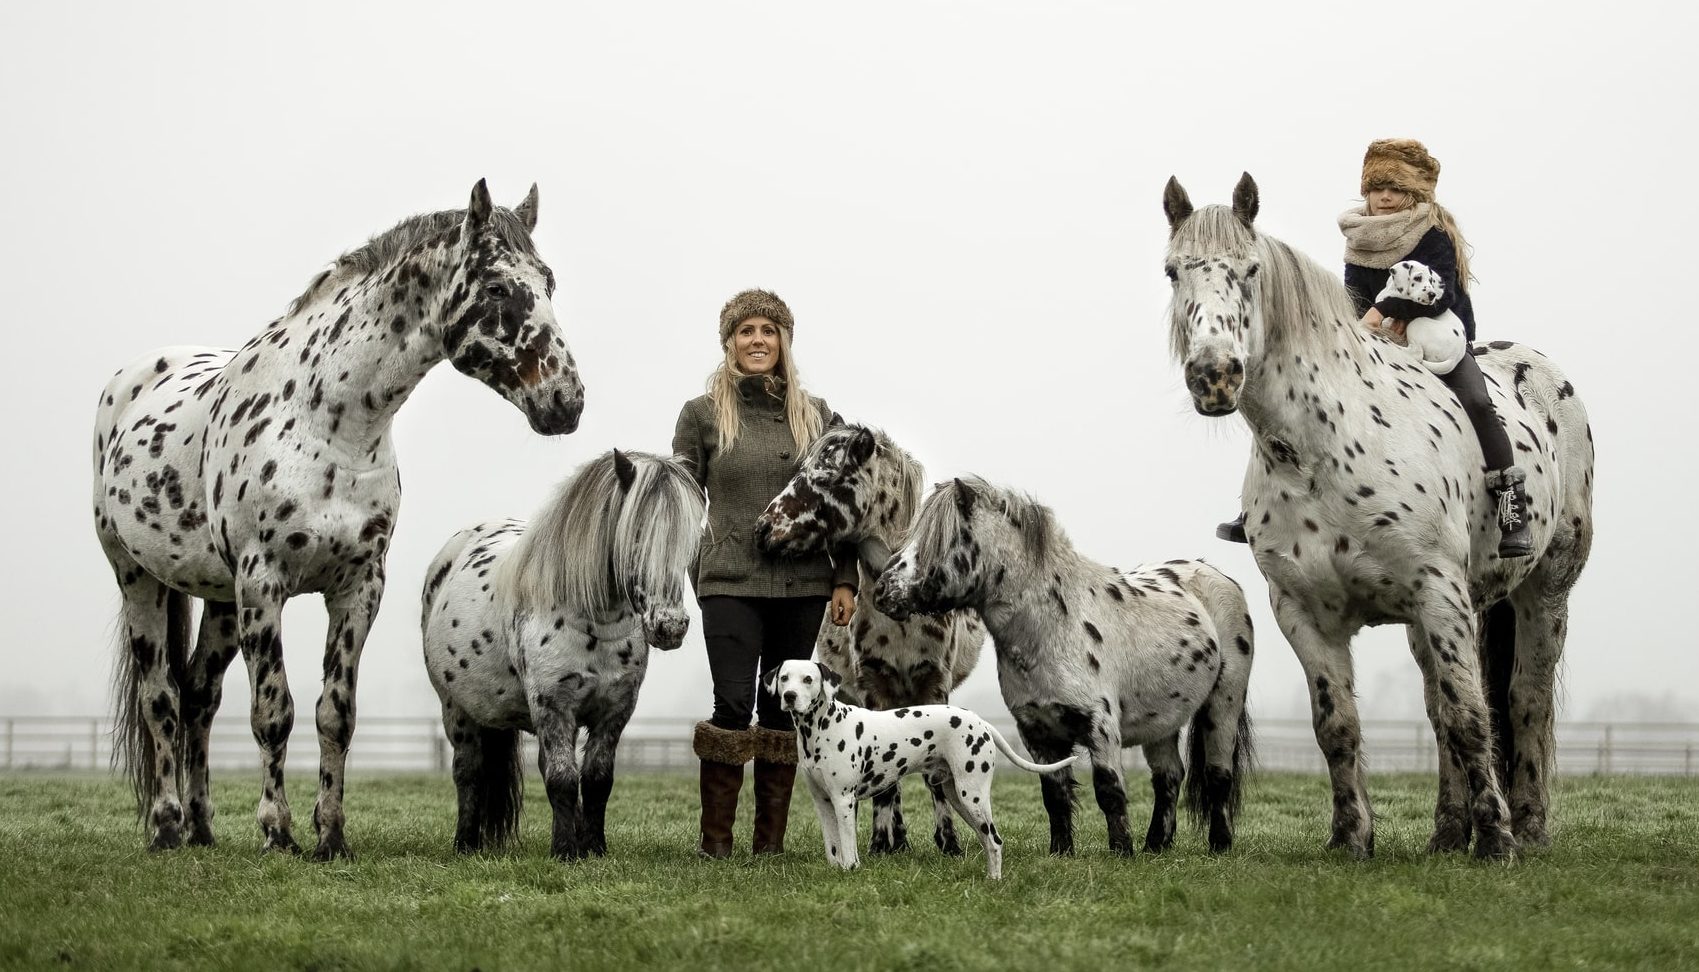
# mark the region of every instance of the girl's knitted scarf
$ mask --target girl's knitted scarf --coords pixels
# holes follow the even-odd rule
[[[1345,259],[1347,263],[1377,269],[1388,269],[1407,256],[1426,232],[1435,225],[1431,216],[1431,206],[1424,202],[1399,212],[1380,216],[1368,215],[1366,205],[1348,210],[1338,217],[1339,228],[1346,238]]]

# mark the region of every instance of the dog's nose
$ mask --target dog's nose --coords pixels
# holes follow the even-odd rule
[[[796,691],[788,691],[783,694],[783,701],[788,705],[794,703],[796,698]]]

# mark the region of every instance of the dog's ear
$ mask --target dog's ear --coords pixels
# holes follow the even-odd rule
[[[776,682],[780,670],[780,666],[774,666],[761,676],[761,683],[764,689],[771,695],[776,694]]]
[[[842,676],[834,670],[822,663],[816,662],[816,666],[819,671],[822,682],[836,688],[842,685]]]

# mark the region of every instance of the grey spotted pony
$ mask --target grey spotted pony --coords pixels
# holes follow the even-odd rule
[[[431,562],[423,595],[423,650],[429,676],[441,702],[444,727],[454,749],[453,776],[458,798],[457,851],[471,852],[504,844],[517,824],[523,787],[519,733],[538,736],[540,769],[554,816],[551,854],[566,861],[606,853],[605,810],[612,787],[615,750],[635,706],[647,670],[649,645],[668,651],[681,645],[689,624],[683,601],[684,571],[695,556],[705,507],[702,491],[683,464],[643,453],[614,451],[595,459],[567,479],[531,523],[510,519],[480,523],[453,536]],[[577,753],[580,730],[585,734],[582,762]]]
[[[1566,634],[1568,595],[1588,557],[1592,537],[1593,443],[1585,409],[1560,370],[1536,351],[1505,341],[1474,348],[1495,406],[1525,471],[1533,557],[1499,558],[1498,512],[1485,486],[1482,450],[1456,397],[1412,353],[1361,327],[1341,280],[1286,244],[1255,229],[1258,189],[1247,173],[1234,190],[1232,205],[1194,209],[1182,186],[1170,179],[1163,201],[1171,232],[1165,268],[1174,288],[1170,311],[1171,342],[1197,410],[1204,415],[1244,414],[1254,442],[1242,492],[1250,545],[1267,583],[1276,618],[1306,672],[1317,741],[1328,763],[1333,793],[1330,844],[1362,857],[1373,853],[1373,818],[1366,790],[1351,649],[1352,635],[1364,625],[1403,624],[1424,679],[1426,704],[1441,756],[1432,851],[1474,848],[1481,857],[1510,857],[1518,846],[1548,843],[1548,782],[1552,767],[1556,675]]]
[[[925,500],[909,540],[877,581],[875,599],[893,617],[969,607],[980,613],[993,639],[1003,696],[1029,752],[1038,762],[1054,762],[1083,746],[1091,756],[1096,800],[1106,819],[1111,851],[1133,853],[1121,763],[1122,747],[1140,745],[1150,768],[1155,803],[1143,847],[1151,852],[1167,849],[1174,838],[1177,799],[1184,780],[1187,805],[1215,853],[1231,848],[1244,780],[1254,754],[1246,695],[1253,655],[1252,626],[1242,591],[1231,578],[1202,561],[1174,561],[1122,571],[1080,556],[1046,506],[977,478],[940,484]],[[1051,853],[1070,854],[1074,851],[1072,770],[1064,769],[1042,777],[1042,793],[1051,828]],[[1180,736],[1189,722],[1188,757],[1181,756]]]
[[[920,463],[882,432],[857,425],[839,425],[828,428],[811,446],[794,477],[758,519],[755,535],[758,546],[770,554],[793,555],[830,550],[847,543],[856,545],[861,557],[861,578],[854,624],[841,627],[824,621],[816,644],[816,657],[849,683],[845,698],[878,710],[948,702],[949,694],[977,665],[986,630],[971,610],[897,621],[878,609],[871,596],[872,585],[894,549],[901,547],[919,505],[925,473]],[[900,806],[900,787],[874,794],[872,855],[907,850],[909,845]],[[947,854],[962,854],[947,798],[934,786],[934,843]]]
[[[284,669],[280,622],[285,601],[299,593],[322,593],[329,616],[321,695],[315,711],[322,761],[314,815],[318,860],[351,855],[344,834],[344,766],[355,718],[355,682],[361,651],[383,594],[385,560],[401,494],[390,423],[419,380],[443,358],[522,409],[536,433],[572,433],[582,410],[583,388],[549,303],[555,280],[530,241],[537,216],[536,188],[515,211],[495,208],[481,180],[465,209],[412,217],[336,260],[275,320],[238,350],[177,346],[152,352],[116,373],[100,396],[94,439],[94,515],[98,537],[116,575],[123,601],[115,735],[156,849],[213,842],[206,744],[226,668],[239,649],[246,660],[253,700],[252,731],[262,751],[262,787],[257,816],[267,849],[298,851],[282,775],[294,708]],[[190,655],[191,607],[195,597],[204,601],[198,638]]]

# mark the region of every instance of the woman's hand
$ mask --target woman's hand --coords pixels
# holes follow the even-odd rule
[[[1360,322],[1361,324],[1370,328],[1378,328],[1384,319],[1384,315],[1376,308],[1371,306],[1364,314]]]
[[[855,611],[856,589],[846,584],[835,586],[831,598],[830,617],[833,624],[840,627],[849,625]]]

